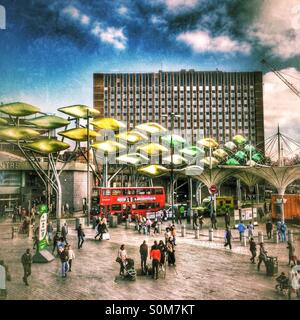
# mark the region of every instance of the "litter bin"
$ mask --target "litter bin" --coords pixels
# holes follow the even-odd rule
[[[278,273],[278,261],[277,257],[268,257],[268,259],[266,265],[267,269],[266,267],[266,272],[268,276],[273,276]]]
[[[110,218],[109,223],[111,224],[109,224],[111,228],[116,228],[118,224],[118,216],[116,215],[110,215]]]

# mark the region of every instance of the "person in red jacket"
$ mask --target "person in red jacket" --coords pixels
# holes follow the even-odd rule
[[[160,262],[161,257],[161,253],[160,248],[156,245],[157,246],[153,246],[150,252],[150,259],[152,259],[152,270],[153,270],[152,274],[152,278],[154,278],[158,279],[158,270]]]

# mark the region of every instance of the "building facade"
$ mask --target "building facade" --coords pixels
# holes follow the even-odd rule
[[[94,73],[94,107],[100,111],[102,117],[112,117],[127,123],[128,130],[141,123],[148,122],[157,122],[170,129],[171,125],[171,117],[164,117],[172,112],[181,116],[180,118],[175,120],[175,130],[182,134],[192,143],[204,137],[210,136],[222,143],[229,141],[238,133],[250,139],[252,144],[259,145],[260,149],[264,150],[263,90],[262,72],[223,72],[219,71],[205,72],[182,70],[178,72],[138,73]]]

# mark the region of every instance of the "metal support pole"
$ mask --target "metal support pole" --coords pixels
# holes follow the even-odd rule
[[[89,227],[90,223],[90,151],[90,146],[89,127],[89,111],[87,108],[87,199],[86,203],[87,219],[87,224]]]

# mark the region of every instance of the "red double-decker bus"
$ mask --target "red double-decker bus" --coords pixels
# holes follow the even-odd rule
[[[92,197],[91,210],[92,215],[103,215],[107,216],[109,214],[115,215],[115,214],[123,216],[126,212],[130,212],[133,217],[138,214],[146,217],[150,214],[162,210],[165,206],[165,191],[163,187],[117,187],[109,188],[99,187],[93,189]]]

